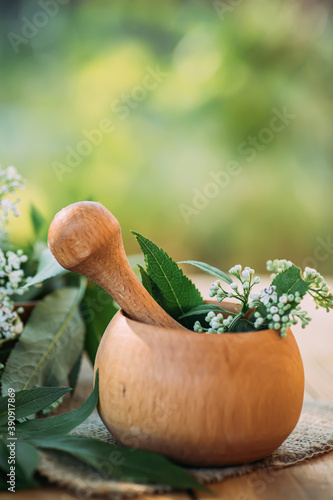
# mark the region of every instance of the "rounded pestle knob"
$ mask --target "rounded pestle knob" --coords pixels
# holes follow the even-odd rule
[[[131,319],[152,325],[177,329],[185,328],[165,312],[143,286],[132,269],[127,259],[123,244],[120,226],[116,218],[100,203],[87,201],[83,201],[68,206],[56,214],[49,228],[48,241],[49,248],[56,259],[65,269],[81,274],[99,285],[108,292]]]

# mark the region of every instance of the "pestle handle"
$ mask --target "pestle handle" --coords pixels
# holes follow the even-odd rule
[[[76,272],[88,278],[96,283],[109,293],[131,319],[148,324],[175,329],[185,329],[163,310],[143,286],[132,269],[127,259],[123,244],[120,226],[116,218],[100,203],[87,201],[83,201],[68,206],[56,214],[49,228],[48,241],[49,248],[56,259],[65,269]]]

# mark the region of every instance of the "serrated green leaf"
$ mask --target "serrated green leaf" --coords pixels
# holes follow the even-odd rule
[[[9,396],[0,397],[0,425],[5,425],[8,421],[8,409],[14,409],[15,413],[15,418],[16,420],[36,413],[53,403],[69,391],[71,391],[71,387],[41,387],[37,388],[19,391],[15,393],[15,400],[14,407],[8,405],[8,400]]]
[[[112,318],[119,309],[119,307],[109,295],[103,289],[89,280],[84,297],[81,304],[81,312],[86,326],[85,349],[93,366],[98,347],[105,330]]]
[[[35,386],[55,386],[64,382],[83,348],[85,330],[83,321],[78,310],[78,306],[84,293],[86,280],[82,280],[80,288],[72,287],[63,288],[47,295],[35,308],[8,359],[2,377],[2,387],[3,395],[7,395],[9,387],[19,390]]]
[[[285,293],[289,294],[293,294],[298,291],[302,297],[307,293],[310,284],[302,279],[301,270],[293,264],[292,266],[285,270],[277,274],[273,281],[272,280],[272,285],[276,286],[276,290],[279,297],[280,296]]]
[[[197,261],[189,260],[187,261],[182,261],[178,263],[183,264],[187,264],[192,265],[209,274],[220,279],[230,285],[233,281],[227,274],[220,270],[203,262]]]
[[[48,248],[42,252],[37,271],[36,275],[30,279],[26,285],[22,288],[27,288],[40,283],[50,278],[64,274],[69,272],[61,266],[54,257]]]
[[[154,293],[153,288],[154,283],[144,268],[140,265],[138,265],[138,267],[140,274],[141,277],[141,281],[143,285],[149,293],[150,295],[154,297]]]
[[[186,470],[172,463],[164,457],[151,452],[140,450],[135,450],[121,446],[109,444],[95,439],[82,436],[74,436],[70,435],[53,439],[43,439],[36,438],[31,441],[38,447],[66,452],[97,470],[103,473],[103,477],[107,476],[118,480],[134,482],[157,484],[165,484],[180,489],[198,489],[206,491],[208,490],[193,479]]]
[[[99,376],[97,371],[96,373],[94,389],[88,399],[77,409],[66,413],[43,419],[35,419],[20,424],[16,426],[16,435],[21,436],[29,437],[29,440],[35,437],[37,438],[55,436],[60,436],[68,433],[88,418],[98,404],[98,382]]]
[[[139,270],[140,272],[142,283],[143,285],[150,294],[160,305],[163,301],[163,297],[162,294],[160,290],[156,284],[150,277],[147,272],[142,266],[138,265]]]
[[[129,263],[131,267],[137,276],[141,275],[140,274],[139,266],[143,267],[145,263],[143,253],[138,253],[136,254],[132,254],[128,256],[127,257]]]
[[[160,295],[154,297],[165,311],[176,320],[194,306],[203,304],[203,299],[199,291],[191,280],[185,276],[179,267],[165,251],[158,247],[152,242],[138,233],[132,232],[135,236],[145,257],[146,267],[146,271],[150,278],[158,288]]]

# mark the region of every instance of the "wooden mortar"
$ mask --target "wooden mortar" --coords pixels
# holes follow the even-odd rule
[[[249,333],[204,334],[186,330],[166,313],[146,291],[129,266],[123,247],[118,221],[99,203],[81,202],[69,206],[56,215],[50,227],[49,236],[50,249],[63,267],[84,275],[96,282],[112,295],[123,309],[116,314],[108,326],[100,343],[96,357],[94,371],[99,370],[99,413],[106,426],[119,442],[130,447],[154,451],[182,463],[197,466],[219,466],[246,463],[258,460],[273,452],[285,440],[295,427],[301,413],[304,390],[304,374],[301,356],[293,334],[289,329],[286,338],[281,338],[275,330],[254,331]]]
[[[210,335],[188,331],[181,331],[142,324],[126,317],[120,310],[111,321],[102,338],[96,357],[94,371],[99,367],[100,387],[99,413],[106,426],[117,440],[124,445],[153,451],[185,464],[197,466],[220,466],[246,463],[262,459],[280,446],[297,424],[302,408],[304,389],[304,374],[301,356],[292,331],[288,330],[286,338],[281,338],[275,330],[265,330],[246,333]]]

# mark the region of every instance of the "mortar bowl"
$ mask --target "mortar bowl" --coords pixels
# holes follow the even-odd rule
[[[99,413],[105,425],[118,442],[129,447],[154,451],[180,463],[195,466],[221,466],[249,463],[263,458],[279,447],[296,426],[301,413],[304,391],[304,372],[301,356],[293,333],[289,329],[285,338],[281,338],[275,330],[263,330],[244,333],[208,334],[152,326],[131,320],[120,310],[113,318],[105,331],[97,352],[94,370],[99,369]]]

